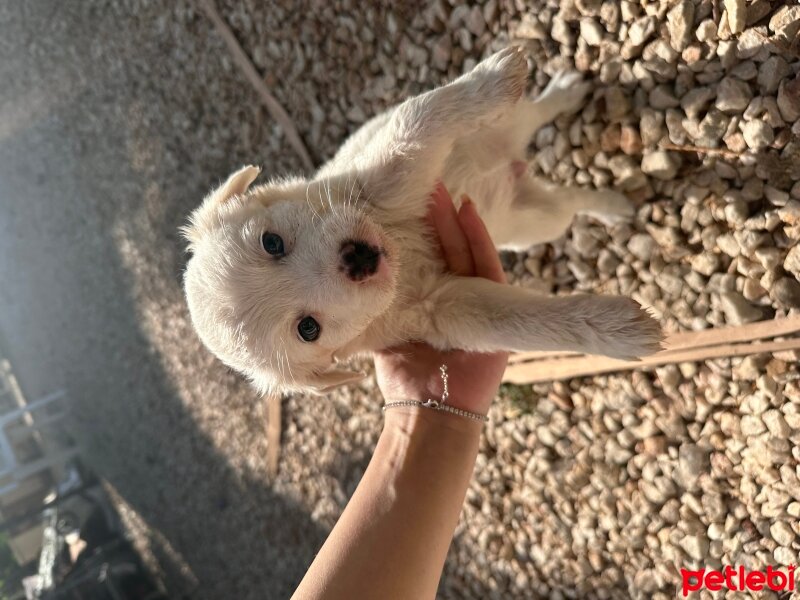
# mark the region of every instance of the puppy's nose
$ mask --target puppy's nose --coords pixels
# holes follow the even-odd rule
[[[362,241],[351,241],[343,242],[340,251],[341,265],[349,278],[354,281],[361,281],[373,275],[377,272],[381,258],[381,253],[380,249]]]

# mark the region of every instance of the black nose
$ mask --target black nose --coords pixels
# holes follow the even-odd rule
[[[341,261],[343,269],[349,278],[355,281],[362,280],[375,274],[379,266],[381,254],[380,249],[361,241],[347,241],[342,244],[340,251]]]

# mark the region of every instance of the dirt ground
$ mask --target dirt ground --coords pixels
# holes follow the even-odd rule
[[[3,82],[0,101],[0,326],[20,380],[30,398],[62,386],[69,390],[87,458],[136,515],[141,538],[163,565],[174,598],[189,592],[192,598],[287,597],[326,534],[292,496],[275,491],[265,477],[264,408],[248,387],[203,351],[192,331],[179,285],[186,256],[176,230],[210,187],[243,161],[262,160],[270,171],[280,172],[299,167],[290,154],[268,148],[269,121],[250,89],[225,60],[224,47],[185,2],[68,2],[36,0],[0,5],[0,68]],[[227,453],[233,447],[250,450],[237,461]],[[196,401],[205,407],[198,412],[188,406]]]

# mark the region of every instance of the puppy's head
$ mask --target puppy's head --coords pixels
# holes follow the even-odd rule
[[[385,232],[361,208],[355,182],[284,180],[249,189],[260,169],[250,166],[239,170],[205,199],[183,231],[192,253],[185,275],[185,291],[193,323],[204,344],[225,363],[248,376],[260,390],[304,389],[321,392],[361,378],[362,374],[335,367],[336,353],[362,335],[372,321],[387,309],[394,297],[397,264],[392,245]]]

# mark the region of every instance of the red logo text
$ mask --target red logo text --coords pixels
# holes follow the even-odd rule
[[[732,591],[760,591],[766,588],[777,592],[782,591],[795,591],[795,566],[789,566],[783,571],[768,565],[765,571],[746,571],[742,565],[737,568],[726,566],[723,571],[701,569],[694,571],[681,568],[682,584],[682,594],[685,598],[689,592],[704,589],[711,591],[719,591],[725,588]]]

